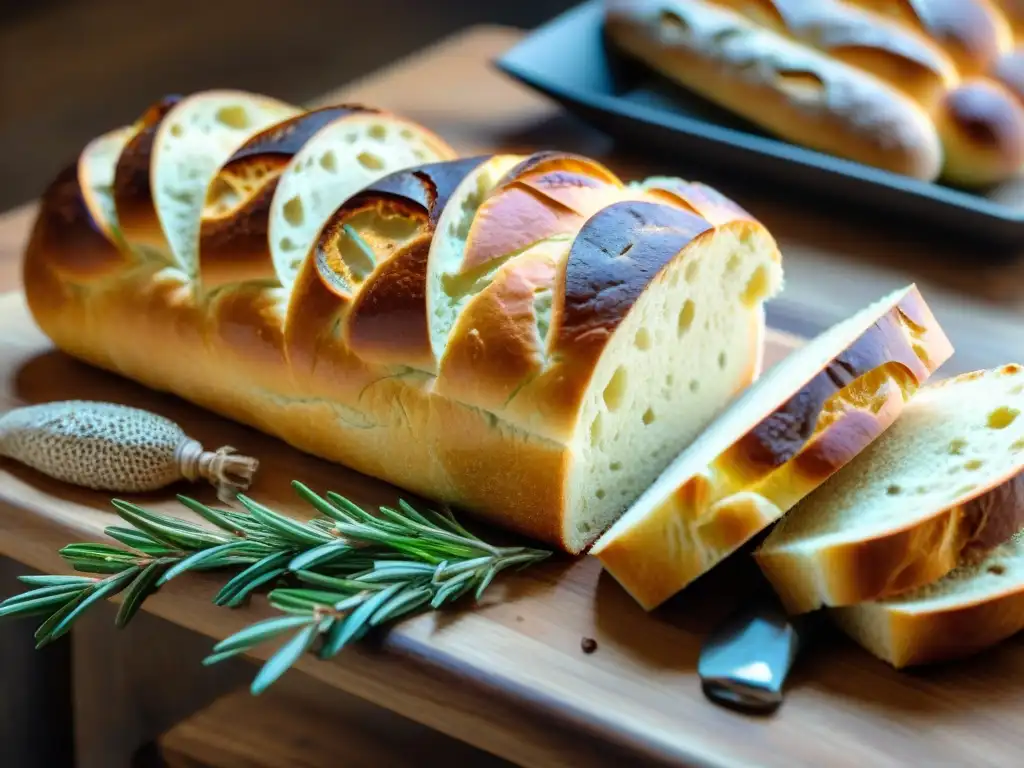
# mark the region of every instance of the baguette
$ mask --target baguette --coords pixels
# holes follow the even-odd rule
[[[1017,418],[1024,405],[1024,370],[1018,364],[963,375],[923,387],[905,408],[896,424],[824,485],[789,512],[754,555],[790,613],[803,613],[824,606],[846,606],[885,598],[930,584],[948,574],[964,557],[1002,544],[1024,526],[1024,419]]]
[[[840,628],[867,650],[897,668],[962,659],[992,647],[1024,629],[1024,530],[1005,543],[988,552],[984,557],[967,560],[939,581],[892,598],[831,610],[831,618]]]
[[[911,99],[867,73],[778,34],[732,11],[704,0],[607,0],[606,28],[610,38],[621,50],[683,85],[780,136],[813,149],[924,180],[935,180],[942,166],[943,152],[935,126],[925,111]]]
[[[1024,164],[1024,105],[1009,20],[986,0],[922,0],[913,3],[866,0],[642,0],[608,0],[608,27],[612,41],[631,55],[784,138],[826,152],[927,180],[941,179],[948,183],[972,188],[997,183],[1015,175]],[[921,115],[892,99],[891,88],[918,106],[930,127],[920,127]],[[736,14],[762,33],[754,37],[749,27],[726,23],[723,13]],[[842,109],[852,90],[862,107],[857,111]],[[842,68],[826,68],[807,54],[816,53]],[[817,93],[819,105],[812,111],[803,102]],[[868,76],[866,80],[850,79],[849,71]],[[766,87],[777,90],[775,99],[765,96]],[[776,102],[781,95],[788,103],[780,107]]]
[[[312,201],[365,178],[357,155],[345,154],[347,122],[362,118],[383,119],[376,111],[340,116],[305,140],[271,182],[240,185],[237,199],[227,192],[239,148],[275,126],[298,128],[302,115],[286,111],[278,124],[252,126],[205,176],[189,221],[174,218],[181,232],[194,232],[199,253],[186,270],[179,246],[142,248],[107,235],[96,219],[115,221],[121,210],[97,206],[120,134],[111,134],[52,184],[43,199],[23,261],[26,298],[36,322],[58,347],[91,363],[267,432],[297,447],[575,553],[581,551],[759,372],[765,301],[781,287],[781,255],[769,232],[751,216],[726,215],[731,204],[711,190],[678,182],[679,193],[651,191],[625,184],[601,164],[562,152],[412,162],[425,145],[422,131],[387,130],[413,164],[358,186],[314,228],[308,217],[328,207]],[[543,381],[529,396],[553,406],[541,417],[516,408],[490,388],[504,386],[495,357],[448,356],[458,345],[483,334],[485,321],[493,323],[487,343],[498,356],[521,341],[539,342],[522,382]],[[218,242],[220,264],[204,260],[202,224],[231,214],[256,220],[248,201],[270,194],[265,250],[239,226],[237,250],[228,236]],[[530,272],[546,248],[544,286],[530,302],[497,300],[484,312],[482,297]],[[303,260],[275,244],[277,234],[297,240],[313,232]],[[332,146],[337,177],[308,173]],[[284,213],[297,198],[306,216],[300,227]],[[160,208],[170,200],[153,197],[157,223],[172,221]],[[198,137],[193,147],[206,158],[213,153]],[[205,285],[202,264],[219,277]],[[462,319],[472,307],[481,326]],[[474,372],[486,384],[470,392]],[[236,270],[225,254],[241,253]],[[341,142],[321,142],[328,129]],[[286,224],[275,232],[275,210]]]
[[[910,286],[877,301],[825,332],[772,368],[736,400],[721,417],[686,449],[590,549],[604,567],[645,609],[653,609],[707,571],[766,528],[883,434],[898,417],[906,401],[952,353],[952,347],[914,286]]]

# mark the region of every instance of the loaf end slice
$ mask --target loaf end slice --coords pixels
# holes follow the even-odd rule
[[[929,584],[954,569],[965,555],[995,547],[1024,527],[1024,477],[1024,370],[1016,364],[975,372],[927,385],[909,402],[898,422],[844,469],[796,507],[765,540],[755,557],[790,612],[806,612],[822,606],[843,606],[883,598]]]
[[[650,610],[699,577],[772,523],[870,444],[896,420],[906,400],[953,352],[950,344],[914,285],[889,295],[839,323],[778,363],[742,394],[691,446],[681,453],[621,519],[595,545],[592,552],[639,603]]]
[[[1024,629],[1024,532],[1020,532],[1008,542],[988,552],[985,557],[965,562],[939,581],[896,597],[831,610],[829,615],[841,629],[868,651],[897,668],[962,659],[994,646]]]

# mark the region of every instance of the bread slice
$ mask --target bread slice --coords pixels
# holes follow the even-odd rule
[[[210,290],[226,284],[253,281],[278,282],[267,240],[270,206],[281,174],[301,147],[328,124],[351,115],[376,111],[365,107],[343,105],[326,107],[302,113],[281,121],[251,136],[217,170],[207,189],[200,228],[199,261],[199,277],[205,289]]]
[[[897,668],[961,659],[991,647],[1024,630],[1024,530],[980,558],[965,562],[939,581],[892,598],[832,610],[829,615],[841,629],[871,653]]]
[[[424,127],[393,115],[365,112],[331,122],[307,141],[296,153],[280,177],[270,206],[268,240],[277,277],[282,286],[291,286],[300,267],[328,218],[351,196],[366,186],[391,173],[426,163],[455,159],[456,153],[445,141]]]
[[[888,295],[826,331],[770,369],[738,398],[688,449],[683,452],[596,543],[591,552],[641,605],[650,610],[693,581],[768,526],[885,431],[896,419],[908,397],[952,354],[952,347],[915,287],[910,286]],[[715,367],[716,348],[707,347],[701,355],[692,354],[694,381],[700,382],[699,373]],[[645,378],[654,375],[651,369],[633,365]]]
[[[242,91],[216,90],[196,94],[180,101],[166,113],[156,129],[153,140],[149,179],[156,216],[158,226],[166,241],[168,254],[173,265],[191,277],[197,275],[201,215],[210,183],[220,166],[253,134],[273,124],[299,113],[301,109],[272,98]]]
[[[993,370],[968,373],[923,387],[905,408],[898,422],[832,479],[794,508],[765,540],[755,557],[790,613],[806,612],[822,606],[843,606],[882,598],[931,583],[955,568],[965,553],[1001,544],[1024,525],[1024,498],[1019,494],[1020,475],[1024,468],[1024,418],[1017,418],[1024,407],[1024,367],[1009,365]]]
[[[306,371],[325,355],[352,356],[372,365],[406,367],[427,371],[434,367],[427,326],[426,285],[428,255],[438,221],[459,184],[483,166],[497,162],[514,163],[512,156],[503,160],[482,156],[411,167],[391,174],[369,185],[344,203],[324,224],[309,255],[297,271],[286,322],[288,355],[292,365]],[[330,341],[340,337],[346,343],[337,345]]]

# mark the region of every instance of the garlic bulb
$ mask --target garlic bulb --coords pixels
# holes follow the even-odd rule
[[[203,477],[216,487],[221,501],[230,502],[235,492],[247,489],[259,463],[255,459],[235,454],[233,448],[226,446],[214,452],[206,451],[199,442],[191,438],[173,421],[144,410],[109,403],[88,401],[62,401],[18,408],[0,416],[0,456],[10,458],[58,480],[93,489],[120,492],[140,492],[156,490],[182,479],[194,482]]]

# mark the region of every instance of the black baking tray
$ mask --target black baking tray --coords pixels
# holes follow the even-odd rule
[[[916,223],[1008,246],[1024,245],[1024,177],[987,190],[969,191],[918,180],[798,146],[773,137],[761,129],[617,54],[604,38],[602,1],[594,0],[571,9],[531,33],[494,62],[499,69],[562,104],[569,111],[618,140],[643,149],[741,172],[745,178],[759,177],[788,192],[837,199],[883,214],[885,218],[898,217],[904,224]]]

